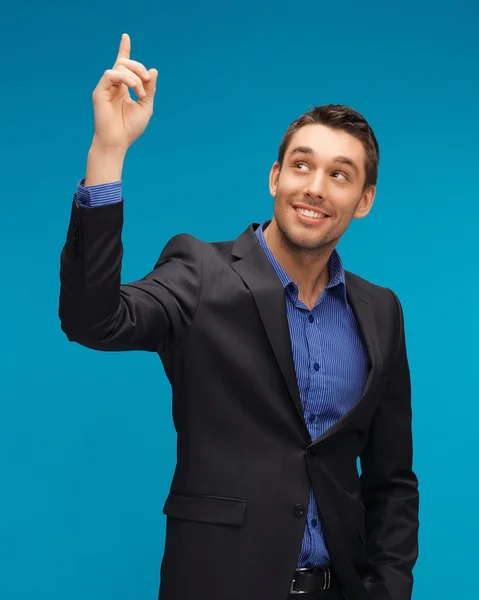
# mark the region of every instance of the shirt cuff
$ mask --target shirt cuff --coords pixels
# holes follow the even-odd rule
[[[120,181],[84,187],[85,178],[82,178],[78,183],[76,197],[78,203],[84,207],[94,207],[116,203],[122,201],[122,181]]]

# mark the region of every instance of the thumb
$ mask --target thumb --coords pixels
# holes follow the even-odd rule
[[[152,107],[153,103],[153,99],[156,91],[156,87],[158,75],[158,70],[153,68],[148,70],[148,72],[150,75],[150,80],[143,83],[144,89],[146,94],[144,98],[142,99],[143,103],[150,105]]]

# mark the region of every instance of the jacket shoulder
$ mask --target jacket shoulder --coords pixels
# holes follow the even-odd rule
[[[393,310],[393,311],[397,311],[398,305],[401,307],[400,301],[396,293],[390,288],[372,282],[356,274],[349,271],[345,271],[346,275],[347,285],[352,286],[358,291],[367,294],[371,299],[374,304],[379,303],[384,307],[384,306]]]
[[[166,244],[163,251],[175,252],[179,250],[192,252],[199,256],[208,257],[213,258],[214,255],[224,259],[230,256],[234,244],[234,240],[220,241],[206,241],[187,233],[179,233],[170,238]]]
[[[363,297],[372,305],[381,346],[384,350],[385,362],[388,366],[385,371],[389,369],[393,359],[397,354],[400,343],[404,340],[405,332],[404,315],[401,303],[395,292],[390,288],[376,284],[366,279],[346,270],[346,280],[349,285],[349,289],[354,288],[356,294]]]

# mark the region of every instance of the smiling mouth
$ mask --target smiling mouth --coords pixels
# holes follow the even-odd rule
[[[301,215],[308,218],[313,219],[318,219],[316,220],[324,219],[328,217],[326,214],[312,210],[299,207],[293,209]]]

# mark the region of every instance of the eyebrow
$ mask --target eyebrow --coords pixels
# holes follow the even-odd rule
[[[353,170],[359,175],[359,169],[355,162],[351,158],[346,156],[341,155],[339,156],[333,157],[332,161],[342,163],[352,167]],[[297,146],[292,150],[290,154],[290,158],[296,154],[304,154],[313,155],[315,154],[312,148],[307,146]]]

